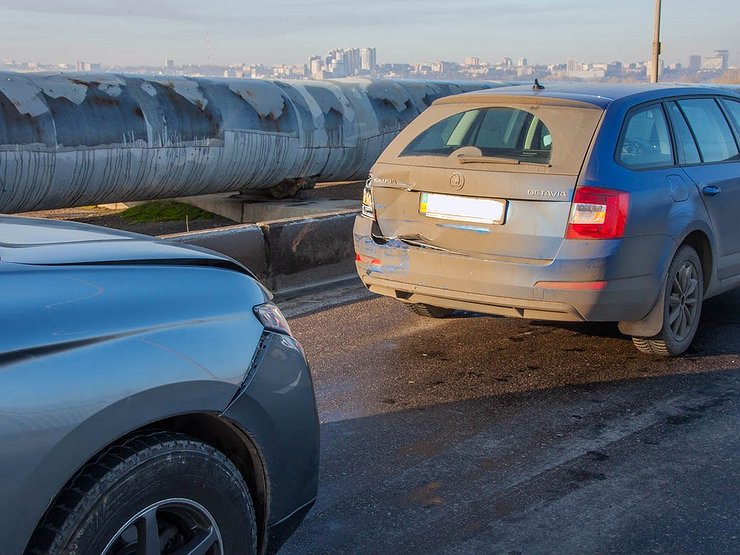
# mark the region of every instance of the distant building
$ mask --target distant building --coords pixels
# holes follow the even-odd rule
[[[377,67],[377,60],[376,58],[377,52],[375,47],[365,47],[360,49],[360,60],[361,70],[367,72],[374,72]]]
[[[79,72],[83,72],[100,71],[102,67],[100,63],[94,63],[82,61],[77,61],[75,65],[75,70]]]
[[[165,65],[165,69],[169,71],[171,71],[175,69],[175,65],[174,60],[170,59],[166,59]]]
[[[316,55],[309,58],[309,72],[312,79],[316,79],[318,80],[323,79],[323,62],[321,56]]]
[[[480,66],[480,58],[478,57],[466,57],[464,61],[464,65],[469,66]]]
[[[690,55],[689,58],[688,69],[691,71],[698,71],[701,69],[702,61],[702,57],[699,55]]]
[[[517,60],[517,67],[523,67],[528,65],[528,61],[527,58],[522,57]]]

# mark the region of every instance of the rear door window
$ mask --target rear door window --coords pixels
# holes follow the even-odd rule
[[[703,162],[719,162],[738,159],[738,148],[728,123],[717,102],[711,98],[696,98],[677,101],[685,115],[696,139]]]
[[[421,155],[448,156],[460,147],[473,147],[479,150],[482,157],[491,157],[546,164],[550,162],[553,143],[550,132],[544,123],[534,114],[520,109],[503,107],[471,110],[447,118],[435,124],[415,138],[402,152],[400,156],[417,156]]]
[[[631,168],[643,169],[669,166],[674,164],[672,147],[667,123],[661,106],[657,104],[637,109],[629,113],[618,150],[618,158],[621,163]]]
[[[726,98],[722,100],[722,101],[727,110],[734,122],[736,131],[740,134],[740,101],[731,100]]]
[[[693,164],[700,163],[701,159],[699,153],[693,134],[688,125],[678,105],[674,102],[667,102],[666,106],[676,139],[679,158],[679,162],[685,164]]]

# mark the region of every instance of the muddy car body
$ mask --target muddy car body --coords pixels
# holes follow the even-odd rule
[[[731,90],[667,85],[650,86],[576,85],[521,87],[461,95],[438,101],[395,139],[374,165],[354,231],[357,270],[365,285],[374,292],[400,299],[428,315],[444,315],[456,309],[508,316],[561,321],[616,321],[642,351],[659,354],[678,354],[688,347],[696,331],[702,300],[740,284],[740,227],[735,223],[740,207],[740,96]]]

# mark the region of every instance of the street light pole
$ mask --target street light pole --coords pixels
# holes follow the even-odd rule
[[[653,46],[651,76],[651,83],[658,83],[659,69],[659,60],[661,51],[660,34],[661,4],[661,0],[656,0],[655,7],[654,27]]]

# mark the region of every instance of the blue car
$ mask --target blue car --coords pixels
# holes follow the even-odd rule
[[[373,166],[354,231],[357,270],[368,290],[403,301],[422,316],[443,317],[458,309],[506,316],[561,321],[614,321],[642,353],[678,356],[690,346],[698,327],[703,299],[740,286],[740,94],[729,88],[670,85],[538,85],[469,93],[438,100],[396,137]]]
[[[0,216],[0,546],[0,555],[40,554],[238,554],[275,552],[300,522],[317,497],[318,421],[310,372],[302,350],[268,292],[236,261],[209,251],[179,246],[137,235],[77,224]]]

